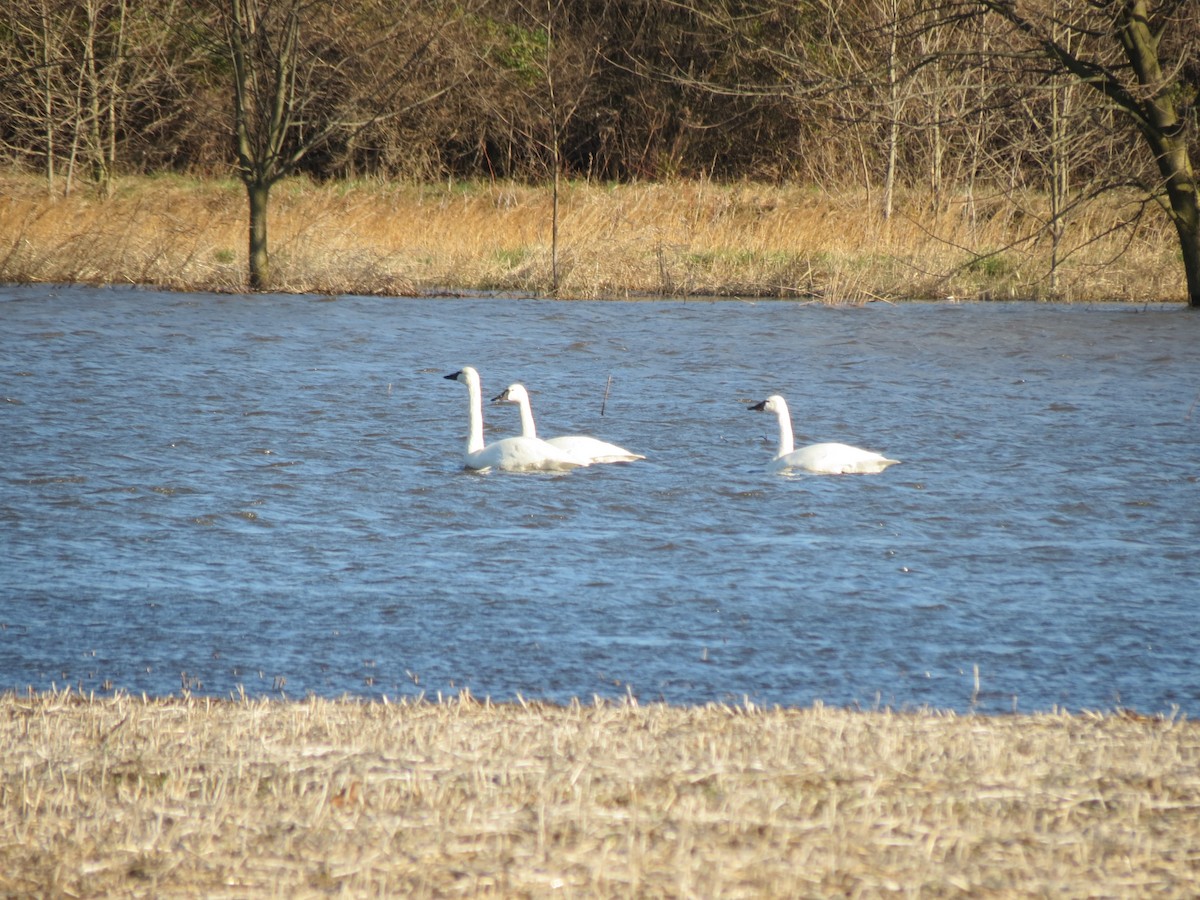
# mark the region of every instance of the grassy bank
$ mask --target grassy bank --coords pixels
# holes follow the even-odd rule
[[[615,185],[571,184],[563,192],[560,222],[560,296],[576,298],[703,295],[804,298],[836,303],[915,298],[1183,301],[1184,286],[1177,242],[1164,217],[1151,217],[1135,233],[1111,231],[1131,209],[1112,197],[1071,218],[1056,257],[1062,260],[1051,279],[1051,246],[1041,230],[1043,198],[1024,198],[1021,213],[1004,197],[959,198],[932,212],[928,197],[902,197],[891,220],[880,220],[877,197],[823,193],[809,187],[683,183]],[[450,291],[549,292],[551,283],[551,197],[545,188],[486,183],[422,185],[369,183],[315,185],[299,179],[280,183],[273,192],[270,229],[274,283],[279,291],[400,295]],[[42,179],[0,172],[0,282],[75,282],[155,285],[188,290],[241,290],[246,280],[246,200],[241,183],[164,177],[122,179],[107,199],[85,189],[51,198]]]
[[[443,703],[372,704],[314,699],[296,702],[105,698],[49,693],[0,696],[0,894],[52,896],[477,896],[787,897],[896,894],[914,896],[1193,896],[1200,871],[1200,727],[1193,723],[1124,715],[973,717],[933,714],[707,707],[489,705],[463,697]]]

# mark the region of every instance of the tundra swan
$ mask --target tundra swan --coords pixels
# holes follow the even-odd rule
[[[867,474],[880,472],[889,466],[900,462],[877,453],[840,443],[818,443],[795,450],[790,416],[786,401],[780,395],[773,395],[761,402],[749,407],[750,410],[773,412],[777,417],[779,428],[779,445],[777,453],[769,466],[770,471],[781,472],[796,468],[819,474]]]
[[[610,463],[646,459],[643,455],[637,454],[616,445],[585,435],[573,435],[550,438],[546,442],[567,452],[586,459],[592,463]],[[528,392],[524,386],[517,382],[508,386],[501,394],[494,398],[492,402],[514,403],[519,405],[522,427],[522,436],[528,438],[536,438],[536,428]]]
[[[468,366],[443,377],[465,383],[469,394],[469,428],[464,463],[466,468],[482,472],[492,468],[510,471],[561,471],[588,465],[588,461],[535,438],[519,437],[506,438],[485,446],[483,431],[482,398],[479,374],[473,367]]]

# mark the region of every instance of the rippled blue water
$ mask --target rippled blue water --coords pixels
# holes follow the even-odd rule
[[[1200,715],[1200,409],[1200,316],[1170,307],[919,304],[838,309],[784,302],[621,302],[208,296],[107,289],[0,288],[0,549],[0,690],[75,685],[87,690],[365,696],[453,693],[463,687],[498,700],[635,695],[643,701],[916,706],[992,711],[1128,707]],[[460,469],[466,429],[466,388],[441,377],[467,363],[481,370],[487,397],[518,379],[531,389],[541,434],[589,432],[649,455],[648,461],[551,475],[471,474]],[[775,447],[774,419],[745,407],[775,391],[789,398],[800,441],[839,440],[886,452],[904,462],[875,477],[772,476],[763,470]],[[485,409],[490,436],[518,430],[515,407]]]

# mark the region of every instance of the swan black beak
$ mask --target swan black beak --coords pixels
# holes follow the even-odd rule
[[[448,380],[457,380],[461,374],[461,370],[444,376],[443,377]]]
[[[753,411],[764,411],[766,402],[765,400],[754,405],[748,407],[748,410]]]

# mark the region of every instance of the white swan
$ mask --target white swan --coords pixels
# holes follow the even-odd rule
[[[586,459],[593,463],[609,463],[631,461],[645,459],[645,456],[634,453],[619,446],[585,435],[574,435],[549,438],[546,442],[567,452]],[[494,398],[492,402],[514,403],[519,405],[522,427],[522,436],[528,438],[536,438],[536,427],[532,413],[529,395],[525,387],[517,382],[508,386],[501,394]]]
[[[485,446],[483,431],[482,398],[479,374],[473,367],[468,366],[443,377],[465,383],[469,393],[469,429],[464,462],[466,468],[478,471],[485,471],[493,468],[509,471],[561,471],[588,465],[588,461],[536,438],[518,437],[506,438]]]
[[[773,395],[761,402],[749,407],[749,410],[774,412],[777,418],[779,427],[779,448],[769,467],[770,471],[781,472],[791,469],[800,469],[819,474],[868,474],[881,472],[889,466],[900,462],[877,453],[840,443],[818,443],[794,450],[793,434],[789,411],[784,397]]]

